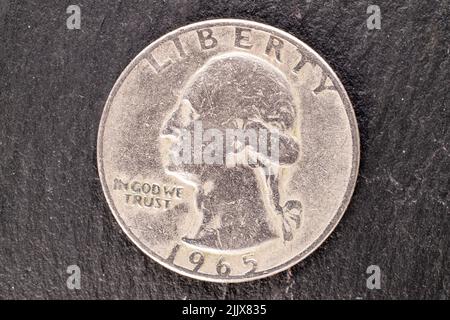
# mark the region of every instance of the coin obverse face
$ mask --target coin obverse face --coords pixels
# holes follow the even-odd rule
[[[286,269],[304,259],[324,241],[340,220],[349,202],[356,181],[359,159],[359,139],[357,125],[350,100],[337,76],[322,58],[305,44],[287,33],[263,24],[241,20],[211,20],[190,25],[167,34],[144,49],[124,71],[116,83],[105,106],[98,135],[98,167],[102,185],[109,205],[116,219],[129,238],[146,254],[169,269],[190,277],[214,282],[241,282],[265,277]]]

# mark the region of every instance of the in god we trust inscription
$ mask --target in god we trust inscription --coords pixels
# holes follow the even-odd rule
[[[108,202],[115,217],[125,232],[142,251],[161,264],[181,274],[203,280],[222,282],[239,282],[262,278],[286,269],[303,259],[322,243],[338,223],[346,208],[354,188],[359,162],[359,136],[351,103],[341,83],[333,71],[313,50],[291,35],[270,26],[243,20],[210,20],[181,28],[162,37],[143,50],[124,71],[113,88],[104,110],[98,135],[98,161],[100,178]]]

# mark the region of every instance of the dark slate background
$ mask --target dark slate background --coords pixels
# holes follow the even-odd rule
[[[449,1],[299,1],[206,0],[102,1],[1,1],[0,9],[0,299],[59,298],[65,299],[96,298],[224,299],[239,298],[268,299],[352,299],[449,298],[449,109]],[[96,136],[104,103],[116,79],[132,58],[150,43],[171,30],[193,22],[226,17],[255,20],[286,30],[308,44],[326,59],[342,80],[354,104],[361,135],[361,169],[353,199],[343,219],[331,237],[311,256],[288,271],[266,279],[244,284],[212,284],[189,279],[166,270],[139,251],[125,236],[111,214],[103,196],[96,168]],[[82,270],[82,290],[72,291],[66,288],[66,267],[76,263]],[[366,268],[374,263],[382,269],[382,289],[370,291],[366,287]],[[382,30],[369,31],[366,26],[368,4],[380,5],[382,13]],[[80,4],[82,12],[82,30],[68,30],[66,9],[69,4]]]

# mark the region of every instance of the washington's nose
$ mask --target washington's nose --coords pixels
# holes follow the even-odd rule
[[[176,122],[175,115],[172,115],[172,116],[167,122],[164,127],[162,131],[162,135],[176,135],[177,131],[176,129],[177,127]]]
[[[162,135],[173,135],[174,133],[172,129],[172,128],[167,125],[163,128],[162,133]]]
[[[162,135],[172,135],[176,136],[180,135],[182,129],[187,127],[192,120],[195,116],[191,105],[188,100],[183,100],[177,109],[170,117],[162,131]]]

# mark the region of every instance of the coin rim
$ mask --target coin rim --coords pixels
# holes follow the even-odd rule
[[[351,101],[344,87],[336,73],[317,52],[294,36],[284,31],[266,24],[248,20],[238,19],[213,19],[194,23],[178,28],[160,37],[144,48],[127,66],[116,81],[109,95],[102,113],[97,139],[97,157],[98,171],[103,191],[108,204],[116,220],[129,239],[142,251],[153,260],[165,267],[179,274],[198,280],[220,283],[232,283],[247,282],[267,277],[287,270],[307,257],[313,252],[326,240],[336,227],[346,211],[355,188],[359,168],[360,156],[360,140],[357,122]],[[115,206],[105,178],[102,153],[103,153],[103,138],[106,120],[107,120],[111,105],[120,87],[128,75],[141,60],[144,55],[167,39],[179,34],[210,26],[209,27],[227,26],[245,26],[277,35],[289,41],[296,47],[302,46],[309,55],[313,55],[322,65],[333,79],[332,80],[342,98],[349,122],[352,136],[352,168],[347,188],[339,208],[325,229],[316,240],[300,253],[286,262],[266,270],[254,273],[250,276],[234,276],[224,277],[198,273],[174,264],[172,265],[151,250],[136,237],[125,224],[121,218]]]

